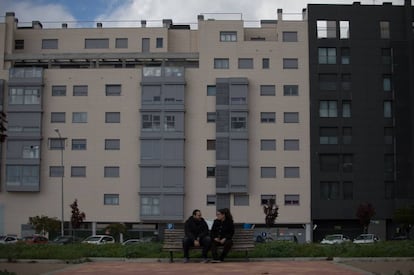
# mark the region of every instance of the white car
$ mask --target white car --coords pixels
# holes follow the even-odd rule
[[[375,234],[361,234],[361,235],[354,239],[353,243],[357,244],[361,244],[374,243],[380,240],[379,239]]]
[[[17,243],[18,241],[18,240],[17,236],[11,235],[3,235],[5,236],[0,236],[0,244],[6,244]]]
[[[325,236],[321,242],[321,244],[340,244],[346,242],[350,242],[350,238],[342,234],[331,234],[333,235],[329,235]]]
[[[101,245],[99,244],[104,244],[115,243],[115,239],[111,236],[107,235],[93,235],[89,237],[82,241],[82,243],[96,244]]]

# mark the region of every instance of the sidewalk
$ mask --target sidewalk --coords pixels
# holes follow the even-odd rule
[[[335,274],[339,275],[344,274],[354,275],[361,274],[388,274],[393,275],[398,271],[405,275],[414,272],[414,258],[404,258],[400,259],[392,258],[367,258],[359,259],[355,258],[351,259],[340,258],[329,261],[322,259],[304,258],[292,259],[278,259],[252,259],[248,262],[233,261],[231,258],[228,262],[212,264],[214,263],[200,264],[196,258],[187,264],[182,263],[179,258],[175,263],[170,263],[164,259],[161,262],[156,259],[91,259],[94,261],[80,264],[67,264],[60,261],[48,261],[36,260],[36,262],[21,261],[16,263],[12,263],[0,262],[0,271],[14,272],[18,275],[27,275],[50,274],[60,275],[83,274],[149,274],[153,275],[180,274],[195,274],[199,275],[208,274],[262,275],[283,274]]]

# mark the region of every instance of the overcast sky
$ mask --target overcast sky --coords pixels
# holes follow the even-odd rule
[[[21,24],[35,20],[42,22],[44,27],[48,27],[46,22],[56,22],[60,23],[67,22],[84,21],[83,25],[73,23],[74,26],[86,25],[96,21],[103,22],[104,27],[111,25],[131,25],[142,20],[147,20],[150,27],[152,20],[159,21],[163,19],[172,19],[175,24],[189,24],[197,22],[197,15],[204,14],[206,18],[211,17],[218,17],[209,13],[229,13],[227,19],[242,19],[246,21],[259,21],[263,19],[277,19],[277,9],[282,9],[286,19],[301,13],[308,3],[353,4],[354,0],[0,0],[0,18],[2,23],[6,12],[13,11]],[[385,2],[391,2],[395,5],[403,5],[404,0],[359,0],[362,4],[379,5]]]

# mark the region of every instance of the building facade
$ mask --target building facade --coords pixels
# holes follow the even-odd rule
[[[277,20],[262,20],[259,27],[245,27],[243,20],[216,20],[199,16],[196,30],[186,25],[176,25],[170,20],[163,20],[161,27],[148,27],[143,20],[139,27],[105,28],[100,22],[93,28],[76,28],[64,23],[58,28],[43,28],[42,23],[35,20],[30,27],[21,27],[14,13],[6,13],[5,22],[0,24],[0,35],[2,39],[0,61],[1,106],[7,115],[7,138],[2,147],[0,203],[0,234],[12,233],[24,236],[29,216],[44,215],[64,220],[69,229],[70,205],[76,198],[80,209],[86,213],[84,228],[96,233],[110,223],[126,223],[128,230],[159,230],[172,223],[179,227],[195,208],[201,209],[205,218],[213,220],[217,208],[229,207],[238,225],[246,223],[264,227],[263,205],[274,199],[279,208],[279,215],[276,222],[278,234],[296,234],[301,242],[312,241],[311,203],[309,87],[308,28],[305,11],[302,20],[283,20],[282,10],[277,11]]]
[[[310,79],[311,163],[312,193],[312,218],[314,225],[314,240],[320,240],[325,234],[339,232],[354,236],[362,230],[356,215],[357,209],[362,204],[371,204],[376,212],[368,229],[378,234],[382,239],[391,238],[398,228],[392,221],[394,211],[399,208],[408,207],[414,204],[413,129],[414,122],[413,97],[414,91],[413,78],[414,54],[413,41],[413,19],[414,11],[411,1],[406,1],[404,6],[393,6],[390,2],[379,5],[361,5],[358,1],[351,5],[308,5]]]

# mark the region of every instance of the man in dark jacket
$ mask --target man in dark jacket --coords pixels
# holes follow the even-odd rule
[[[189,217],[185,223],[185,236],[183,240],[184,262],[189,262],[189,253],[190,247],[197,247],[202,246],[202,252],[203,262],[208,262],[207,253],[210,248],[211,244],[211,239],[209,235],[209,230],[206,221],[202,218],[201,211],[196,208],[193,212],[191,217]]]
[[[211,232],[212,244],[211,250],[213,258],[213,262],[222,262],[227,255],[231,248],[233,244],[232,239],[235,231],[233,218],[228,208],[226,208],[217,210],[217,217],[214,221]],[[218,246],[223,246],[222,254],[218,256]]]

